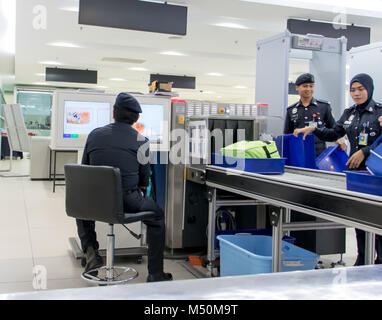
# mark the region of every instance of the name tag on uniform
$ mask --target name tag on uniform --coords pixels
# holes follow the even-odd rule
[[[317,122],[311,121],[308,123],[308,126],[312,127],[317,128]]]
[[[360,133],[359,138],[358,144],[363,146],[367,146],[368,142],[368,134],[364,133]]]

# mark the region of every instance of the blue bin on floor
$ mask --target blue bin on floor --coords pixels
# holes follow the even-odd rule
[[[220,242],[220,276],[228,276],[252,274],[272,273],[272,237],[268,236],[250,235],[220,235],[218,238]],[[289,271],[310,270],[314,269],[320,256],[282,240],[282,242],[281,272]]]
[[[316,162],[317,168],[321,170],[331,171],[338,172],[342,172],[346,170],[346,163],[348,160],[348,156],[346,152],[340,149],[341,148],[337,145],[335,146],[330,146],[325,150],[317,157]]]
[[[347,190],[352,191],[366,193],[379,196],[382,196],[382,177],[372,175],[367,171],[346,171],[346,178]]]
[[[297,138],[292,134],[284,134],[286,135],[276,137],[276,144],[281,156],[281,152],[283,157],[287,158],[286,165],[307,168],[316,169],[314,136],[311,134],[307,135],[305,140],[302,139],[303,135],[301,133]]]
[[[286,158],[279,158],[261,159],[241,158],[225,156],[217,153],[212,153],[212,164],[221,167],[235,169],[253,173],[268,174],[280,174],[284,173],[284,169]]]
[[[271,228],[267,228],[265,229],[246,229],[226,230],[217,230],[215,233],[215,249],[220,249],[219,241],[217,237],[217,236],[222,235],[229,235],[242,234],[263,235],[272,236],[272,230]],[[282,240],[283,240],[292,244],[295,242],[296,238],[288,236],[283,236]]]

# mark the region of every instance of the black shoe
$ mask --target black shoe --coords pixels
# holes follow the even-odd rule
[[[103,262],[102,258],[99,254],[98,250],[97,250],[92,247],[87,247],[85,255],[86,259],[85,272],[87,272],[90,270],[102,267],[103,266]]]
[[[162,273],[156,274],[149,274],[147,278],[147,282],[167,281],[169,281],[173,280],[172,274],[171,273],[167,273],[163,272]]]
[[[364,259],[365,261],[364,257],[357,256],[357,259],[354,265],[354,266],[358,266],[365,265]]]

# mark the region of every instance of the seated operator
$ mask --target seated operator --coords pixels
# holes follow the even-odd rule
[[[156,217],[142,221],[147,227],[148,259],[148,273],[147,282],[172,280],[172,274],[163,272],[163,258],[165,243],[165,231],[164,212],[152,198],[145,196],[146,187],[149,185],[150,163],[141,160],[149,157],[149,148],[143,145],[148,141],[131,126],[139,119],[139,115],[142,111],[139,103],[131,94],[121,92],[117,97],[113,110],[115,122],[94,130],[88,135],[81,164],[92,165],[102,165],[120,168],[122,184],[124,207],[125,212],[156,211]],[[86,258],[85,272],[103,265],[102,259],[98,252],[99,245],[96,239],[95,222],[77,219],[78,234],[81,241],[81,246]]]

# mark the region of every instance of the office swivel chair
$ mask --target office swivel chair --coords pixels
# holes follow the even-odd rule
[[[123,199],[120,169],[106,166],[94,166],[74,164],[68,164],[64,166],[66,185],[66,212],[68,216],[79,219],[104,222],[109,224],[109,232],[107,236],[106,266],[82,273],[82,278],[90,282],[100,284],[114,284],[127,282],[137,277],[138,273],[134,268],[128,267],[114,267],[114,245],[115,241],[114,228],[114,224],[122,224],[128,229],[131,234],[137,236],[124,225],[131,223],[154,217],[155,212],[151,211],[132,213],[125,213],[123,210]],[[105,276],[98,275],[106,271]]]

